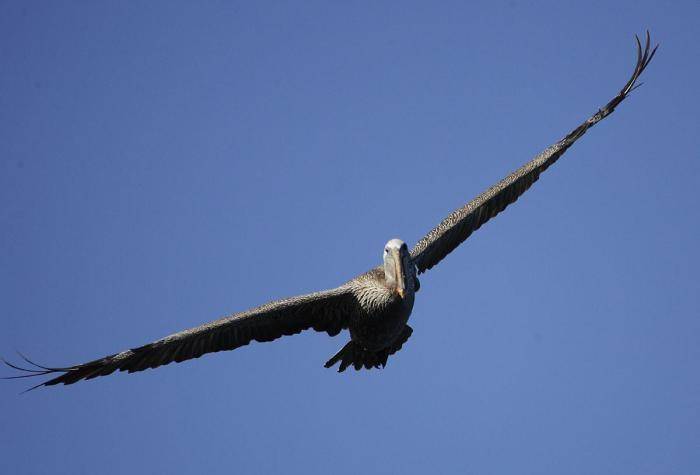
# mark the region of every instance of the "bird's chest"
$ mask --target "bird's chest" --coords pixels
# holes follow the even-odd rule
[[[373,308],[357,317],[350,326],[350,333],[353,340],[359,343],[365,348],[372,350],[379,350],[387,347],[395,341],[403,330],[410,316],[414,301],[414,296],[412,292],[403,299],[397,298],[385,305]]]

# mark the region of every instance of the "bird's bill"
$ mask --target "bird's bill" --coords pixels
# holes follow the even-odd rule
[[[403,263],[400,252],[398,249],[391,251],[392,256],[392,260],[394,264],[396,284],[396,290],[400,297],[404,299],[406,288],[405,283]]]

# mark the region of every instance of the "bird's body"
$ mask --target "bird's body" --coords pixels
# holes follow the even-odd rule
[[[203,354],[238,348],[253,341],[264,342],[312,328],[335,336],[344,329],[349,330],[351,340],[325,364],[327,368],[339,363],[339,372],[352,365],[357,369],[385,366],[388,357],[398,351],[411,335],[412,330],[407,324],[412,311],[416,293],[420,287],[417,275],[429,270],[490,219],[516,200],[577,140],[591,127],[612,113],[636,86],[636,81],[654,56],[656,48],[651,49],[648,32],[644,49],[637,39],[638,57],[634,72],[619,94],[578,127],[523,166],[450,215],[418,242],[411,252],[402,240],[392,239],[385,246],[383,258],[384,264],[354,278],[337,288],[276,301],[171,335],[151,343],[79,365],[57,368],[38,365],[24,358],[36,368],[25,368],[9,363],[11,367],[26,373],[11,379],[60,373],[56,377],[36,386],[74,383],[119,371],[133,372],[199,357]]]
[[[362,367],[369,368],[385,364],[389,355],[395,352],[410,334],[411,330],[407,325],[413,307],[414,295],[413,289],[402,298],[394,291],[386,286],[383,270],[376,268],[359,276],[345,284],[356,304],[349,317],[347,326],[351,340],[345,347],[326,363],[326,367],[332,367],[336,362],[341,361],[340,370],[342,371],[352,364],[358,369]]]
[[[404,325],[408,322],[413,306],[415,296],[412,289],[402,298],[386,286],[384,274],[382,269],[377,268],[351,281],[350,285],[353,293],[359,304],[359,310],[350,321],[348,327],[352,340],[369,350],[382,350],[391,344],[399,335]]]

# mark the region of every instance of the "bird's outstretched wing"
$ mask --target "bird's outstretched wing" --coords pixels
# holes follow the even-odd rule
[[[349,287],[342,286],[335,289],[279,300],[190,329],[166,337],[151,343],[79,365],[60,368],[40,366],[23,357],[34,368],[26,368],[4,361],[9,366],[26,374],[7,377],[2,379],[11,379],[58,374],[60,375],[31,388],[61,384],[72,384],[79,381],[108,375],[118,370],[130,373],[199,357],[207,353],[236,349],[253,341],[266,342],[311,328],[317,331],[326,331],[331,337],[347,327],[347,322],[357,308],[357,302]]]
[[[538,179],[540,174],[556,161],[567,149],[591,127],[612,113],[619,104],[638,86],[637,80],[652,59],[659,45],[651,49],[649,33],[647,31],[645,48],[642,48],[639,38],[635,36],[639,53],[633,74],[618,94],[605,106],[559,141],[546,149],[532,160],[521,167],[462,207],[452,213],[417,243],[410,254],[420,274],[434,266],[485,223],[515,201]]]

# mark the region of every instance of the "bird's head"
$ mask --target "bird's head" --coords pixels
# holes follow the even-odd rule
[[[385,277],[387,285],[392,289],[396,291],[401,298],[405,297],[408,282],[411,277],[408,274],[411,264],[410,254],[406,245],[401,239],[391,239],[385,246],[383,256]]]

